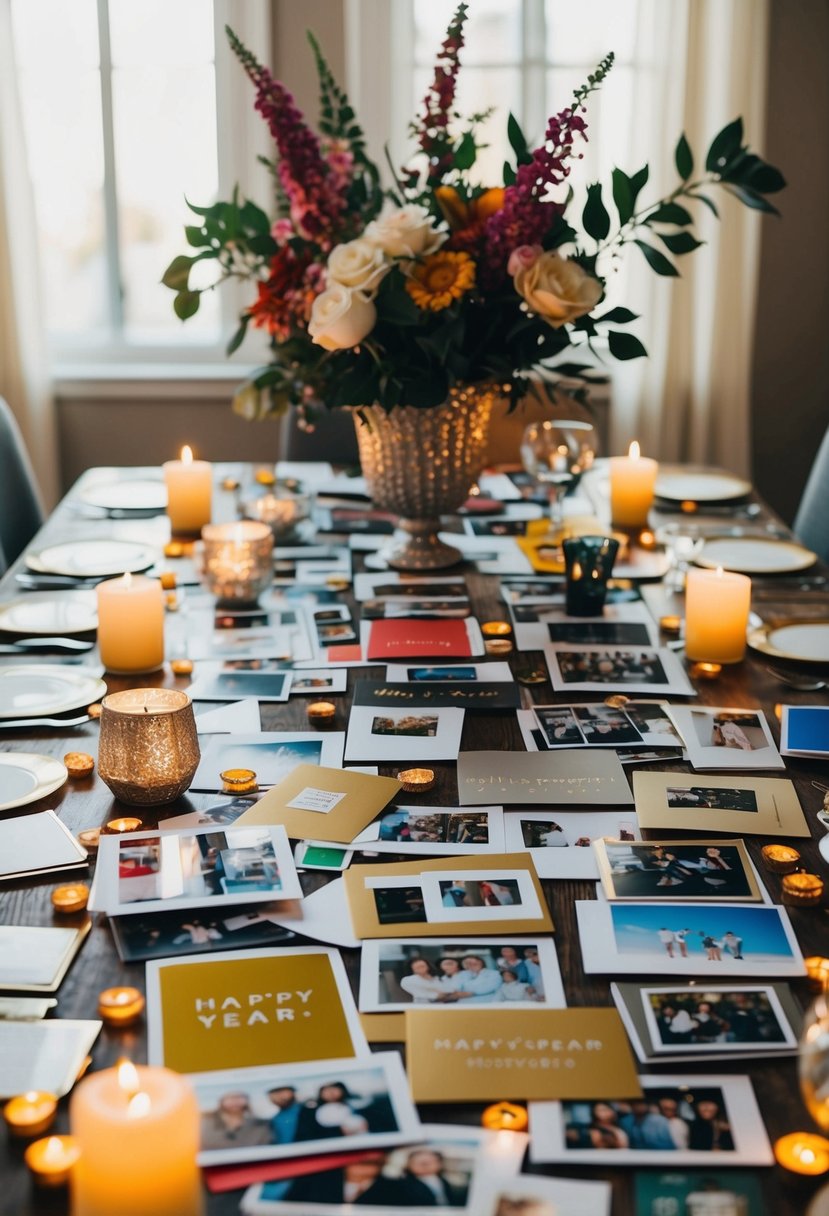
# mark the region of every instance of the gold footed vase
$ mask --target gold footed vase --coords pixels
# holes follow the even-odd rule
[[[493,405],[501,396],[500,390],[491,386],[465,386],[453,388],[447,401],[440,406],[422,409],[409,406],[396,407],[389,413],[377,404],[353,410],[362,468],[373,504],[399,516],[398,526],[404,535],[394,539],[390,548],[381,554],[392,568],[405,571],[426,571],[450,567],[464,559],[460,550],[438,539],[442,515],[454,513],[466,500],[472,485],[485,463],[489,422]]]

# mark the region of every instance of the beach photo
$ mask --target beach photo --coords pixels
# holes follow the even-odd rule
[[[306,732],[263,732],[258,735],[213,735],[203,741],[201,759],[190,789],[215,793],[221,784],[219,774],[227,769],[239,768],[253,770],[260,788],[277,784],[299,764],[311,764],[316,766],[339,767],[342,761],[343,733],[331,732],[323,735]]]

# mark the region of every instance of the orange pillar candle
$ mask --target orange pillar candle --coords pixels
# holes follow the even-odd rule
[[[640,455],[640,445],[635,441],[630,445],[628,457],[613,457],[610,461],[610,485],[611,519],[613,524],[625,528],[641,528],[648,523],[648,513],[653,502],[655,485],[659,464],[654,460]]]
[[[199,1149],[199,1114],[195,1095],[185,1078],[165,1068],[135,1067],[125,1060],[119,1067],[92,1074],[75,1087],[70,1104],[70,1124],[81,1148],[81,1157],[72,1177],[72,1216],[160,1216],[202,1216],[203,1206],[199,1171],[195,1160]]]
[[[164,462],[163,470],[168,496],[167,513],[170,519],[171,529],[174,534],[198,535],[205,524],[210,523],[212,511],[212,465],[208,462],[194,460],[191,448],[185,445],[182,449],[180,460]]]
[[[751,580],[743,575],[718,569],[714,571],[700,569],[688,571],[686,582],[685,650],[688,659],[726,664],[738,662],[743,659],[746,647],[746,636],[751,594]]]
[[[107,671],[116,674],[135,674],[158,670],[164,663],[164,601],[160,581],[142,576],[128,574],[102,583],[97,587],[98,621],[98,642],[101,660]]]

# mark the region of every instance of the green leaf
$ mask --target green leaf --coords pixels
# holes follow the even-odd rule
[[[641,250],[651,268],[658,274],[664,276],[670,276],[679,277],[679,271],[663,254],[647,243],[637,239],[634,242]]]
[[[703,203],[712,213],[717,218],[719,218],[719,212],[714,202],[707,196],[699,193],[697,194],[690,194],[689,197],[693,198]]]
[[[695,238],[690,232],[680,232],[673,234],[657,234],[670,252],[676,255],[682,255],[692,252],[703,243]]]
[[[760,194],[748,187],[732,183],[724,183],[724,188],[730,192],[749,208],[772,214],[779,215],[779,211]]]
[[[200,303],[200,292],[194,292],[186,290],[179,292],[174,299],[173,305],[176,315],[183,321],[194,315],[198,311]]]
[[[504,160],[503,169],[503,182],[504,186],[510,186],[514,184],[516,180],[516,173],[510,162]]]
[[[209,215],[213,208],[209,207],[205,208],[192,203],[185,197],[185,201],[189,209],[196,214],[204,217]]]
[[[232,355],[241,345],[245,337],[251,318],[250,314],[246,313],[243,316],[239,326],[227,345],[226,352],[228,356]]]
[[[633,214],[633,201],[630,177],[622,170],[615,167],[612,172],[612,190],[614,202],[618,212],[621,226],[626,224]]]
[[[520,126],[514,115],[510,111],[507,123],[507,133],[509,142],[516,156],[516,164],[528,163],[532,159],[526,139]]]
[[[184,230],[188,244],[194,247],[203,247],[211,244],[211,236],[207,229],[203,226],[195,226],[187,225]]]
[[[163,285],[177,291],[186,291],[191,267],[194,259],[186,255],[178,255],[172,261],[165,271],[161,281]]]
[[[663,223],[681,226],[693,223],[693,217],[685,208],[675,203],[663,203],[653,212],[647,216],[647,223]]]
[[[418,326],[421,319],[420,311],[405,289],[404,276],[398,267],[394,267],[381,282],[375,302],[380,322],[384,322],[396,326]]]
[[[647,350],[638,338],[630,334],[611,330],[608,334],[609,349],[614,358],[622,361],[647,356]]]
[[[461,171],[467,170],[473,166],[476,160],[477,150],[474,137],[470,131],[466,131],[463,135],[454,153],[454,164],[455,168]]]
[[[599,182],[588,187],[587,198],[582,215],[583,226],[588,235],[597,241],[602,240],[608,235],[610,228],[610,218],[601,197],[602,188]]]
[[[619,306],[613,308],[606,313],[595,318],[596,323],[606,322],[621,323],[628,323],[638,319],[638,315],[625,307]]]
[[[649,179],[649,167],[647,164],[638,171],[632,175],[630,179],[632,196],[632,200],[634,208],[639,194]]]
[[[259,234],[266,234],[270,232],[270,221],[265,212],[260,209],[257,205],[248,200],[243,205],[240,212],[241,221],[245,228]]]
[[[759,165],[753,169],[748,178],[747,185],[761,194],[775,193],[784,188],[787,184],[785,179],[778,169],[768,163],[760,161]]]
[[[693,154],[684,132],[682,133],[677,143],[674,154],[675,164],[679,175],[685,182],[689,179],[693,171],[694,163]]]
[[[740,151],[743,137],[743,119],[738,117],[721,130],[714,138],[708,151],[706,159],[706,168],[709,172],[722,173],[723,169],[733,160]]]

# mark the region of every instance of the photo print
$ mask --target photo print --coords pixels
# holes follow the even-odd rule
[[[707,1169],[703,1171],[637,1172],[633,1177],[635,1193],[634,1211],[651,1214],[663,1211],[704,1216],[708,1213],[731,1213],[735,1216],[767,1216],[768,1211],[761,1176],[744,1171]]]
[[[456,576],[419,578],[387,572],[382,574],[368,573],[356,575],[354,582],[354,595],[358,603],[376,599],[406,600],[411,599],[468,599],[468,589],[463,579]]]
[[[481,807],[474,810],[450,809],[439,807],[413,807],[399,806],[390,808],[376,821],[354,838],[354,847],[367,847],[376,852],[449,855],[482,852],[503,852],[505,847],[502,809],[498,807]]]
[[[759,710],[676,706],[671,708],[671,715],[685,738],[690,762],[695,769],[783,769],[784,763],[773,741],[765,715]]]
[[[338,768],[342,766],[343,732],[316,733],[310,732],[263,732],[257,735],[211,736],[203,748],[200,762],[191,786],[193,790],[215,792],[220,784],[219,774],[226,769],[237,768],[250,769],[255,771],[260,788],[277,784],[300,763]]]
[[[654,1052],[658,1054],[710,1052],[735,1053],[776,1051],[797,1048],[797,1040],[777,994],[771,986],[742,987],[700,986],[683,988],[645,988],[641,990],[641,999]]]
[[[693,696],[694,691],[677,656],[667,649],[636,647],[576,647],[566,643],[553,643],[543,648],[554,689],[559,692],[577,689],[588,691],[654,693],[668,695]]]
[[[540,878],[599,879],[598,860],[591,846],[594,840],[607,836],[624,841],[639,840],[639,832],[635,817],[632,813],[604,812],[592,812],[588,815],[580,812],[537,811],[533,812],[510,812],[504,815],[506,846],[510,851],[528,850]]]
[[[199,675],[188,688],[188,693],[193,701],[214,700],[229,702],[253,697],[259,701],[279,702],[288,700],[293,673],[287,671],[230,669],[225,664],[225,669],[215,674]]]
[[[224,950],[254,948],[283,944],[295,936],[292,932],[271,922],[268,915],[278,915],[276,905],[264,904],[250,907],[243,905],[224,910],[219,916],[209,907],[182,912],[161,912],[145,915],[111,917],[108,922],[120,957],[123,962],[137,962],[151,959],[210,953]]]
[[[667,1160],[681,1164],[710,1162],[765,1165],[774,1160],[749,1078],[745,1077],[709,1076],[641,1077],[642,1097],[628,1101],[608,1100],[531,1103],[531,1159],[536,1162],[554,1162],[639,1165],[659,1164]]]
[[[551,939],[517,938],[492,938],[463,940],[421,939],[365,941],[362,948],[359,1007],[362,1012],[399,1012],[423,1006],[444,1009],[460,1009],[474,1007],[564,1007],[565,1001],[555,948]]]
[[[420,876],[427,922],[488,921],[507,920],[519,918],[536,918],[542,915],[539,899],[529,870],[514,870],[502,872],[490,871],[465,871],[455,878],[445,871],[424,871]]]
[[[386,667],[386,682],[391,683],[451,683],[496,682],[512,683],[513,675],[508,662],[491,662],[483,664],[474,663],[437,665],[420,664],[416,665],[391,664]]]
[[[345,669],[333,670],[306,670],[294,672],[290,692],[291,696],[303,695],[318,696],[328,693],[340,693],[346,691],[347,675]]]
[[[638,771],[633,773],[633,788],[639,822],[643,828],[672,829],[740,835],[748,834],[781,837],[809,837],[810,833],[793,783],[789,779],[740,774],[727,778],[678,772],[650,772]]]
[[[349,717],[345,759],[350,762],[442,760],[455,760],[459,754],[464,715],[462,708],[378,708],[371,706],[352,706]]]
[[[762,902],[763,896],[742,840],[701,839],[693,842],[664,840],[643,842],[602,839],[594,843],[605,895],[610,900],[641,899],[672,901],[679,899],[723,901]]]
[[[469,1209],[477,1216],[561,1216],[565,1213],[581,1216],[610,1216],[612,1195],[611,1185],[605,1182],[545,1177],[538,1175],[522,1175],[507,1184],[502,1183],[496,1176],[482,1174],[477,1178]]]
[[[379,876],[366,879],[365,886],[370,892],[375,906],[378,923],[384,925],[419,923],[426,924],[426,919],[424,897],[421,885],[415,878],[402,876]]]

